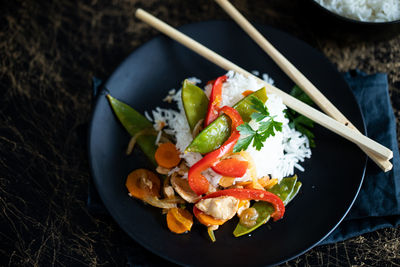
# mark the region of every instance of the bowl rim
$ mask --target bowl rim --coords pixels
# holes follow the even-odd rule
[[[314,0],[312,0],[310,1],[314,3],[314,5],[328,13],[346,22],[354,23],[360,25],[370,26],[383,25],[381,26],[388,25],[393,25],[398,24],[400,23],[400,19],[389,21],[376,22],[370,21],[364,21],[358,20],[341,15],[335,12],[330,10]]]

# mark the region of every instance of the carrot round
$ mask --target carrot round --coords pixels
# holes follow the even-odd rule
[[[255,92],[251,90],[247,90],[245,91],[241,94],[245,97]]]
[[[179,208],[173,208],[168,210],[167,217],[167,224],[169,229],[173,232],[179,234],[181,234],[187,231],[190,231],[193,224],[193,217],[191,213],[185,209]]]
[[[266,189],[270,189],[271,188],[278,183],[278,179],[276,178],[272,178],[272,179],[268,177],[266,177],[258,179],[259,184],[264,188]]]
[[[193,210],[193,212],[195,216],[199,221],[201,223],[206,226],[216,225],[220,225],[224,224],[227,220],[216,219],[213,217],[204,213],[204,212],[200,210],[196,207],[194,205]]]
[[[155,159],[158,165],[159,165],[165,168],[170,168],[174,167],[178,165],[181,159],[179,155],[179,152],[174,144],[170,143],[162,143],[157,149],[155,153]]]
[[[126,186],[130,194],[134,197],[139,199],[143,199],[149,196],[154,196],[159,197],[160,185],[160,180],[157,175],[150,171],[145,169],[136,169],[129,174],[126,181]]]

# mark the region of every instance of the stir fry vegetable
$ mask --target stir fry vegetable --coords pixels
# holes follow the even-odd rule
[[[213,82],[212,89],[208,106],[208,109],[207,114],[205,118],[204,124],[205,128],[207,126],[217,118],[219,114],[220,106],[222,99],[222,86],[225,81],[226,81],[227,77],[224,75],[220,77],[219,77],[214,81]]]
[[[169,142],[161,144],[160,144],[155,153],[155,159],[159,166],[166,168],[171,168],[177,166],[181,160],[180,156],[179,155],[179,151],[177,150],[175,145]]]
[[[258,216],[253,219],[254,224],[250,225],[245,223],[241,220],[236,227],[233,233],[236,237],[248,234],[267,222],[271,218],[274,211],[274,206],[266,202],[255,202],[252,207],[258,215]],[[282,201],[284,205],[287,205],[295,196],[298,192],[301,186],[301,182],[297,182],[297,176],[289,178],[283,178],[281,182],[273,187],[268,191],[279,197]]]
[[[203,154],[208,153],[218,148],[227,140],[230,135],[230,122],[228,117],[225,114],[221,115],[210,124],[202,131],[201,131],[186,149],[187,152],[198,152]],[[251,114],[254,113],[254,109],[252,108],[251,97],[256,97],[264,103],[267,99],[266,91],[265,88],[262,88],[257,91],[244,98],[235,105],[233,107],[238,111],[244,122],[249,122],[251,118]]]
[[[233,234],[237,237],[249,233],[264,224],[271,218],[276,221],[282,218],[285,212],[285,207],[299,191],[301,183],[297,181],[297,176],[284,178],[278,184],[278,179],[267,176],[258,177],[255,163],[251,155],[245,151],[250,144],[261,148],[265,140],[281,129],[282,123],[275,121],[265,105],[267,98],[265,87],[255,91],[249,90],[243,91],[243,98],[232,107],[226,106],[221,107],[223,83],[229,78],[224,75],[211,82],[212,88],[209,101],[203,90],[187,80],[183,82],[181,99],[186,117],[193,139],[184,152],[199,152],[204,156],[189,168],[176,144],[166,140],[159,143],[162,129],[154,130],[151,122],[128,105],[108,95],[107,97],[115,114],[132,138],[129,151],[136,142],[149,159],[157,166],[156,171],[164,177],[163,182],[154,172],[144,169],[133,170],[127,177],[126,184],[130,196],[137,198],[155,207],[161,208],[166,216],[167,227],[172,233],[181,234],[190,231],[193,225],[193,216],[206,227],[211,240],[215,241],[215,230],[236,215],[240,218]],[[219,180],[217,188],[211,185],[204,173],[211,170],[222,176]],[[253,130],[250,121],[254,121],[260,125],[257,130]],[[245,181],[235,179],[247,176]],[[192,205],[193,215],[187,208]],[[244,144],[237,141],[247,139]],[[203,122],[205,128],[201,130]]]
[[[239,160],[235,158],[229,158],[227,159],[221,160],[220,162],[215,165],[211,167],[216,173],[226,176],[233,177],[241,177],[245,174],[247,170],[249,165],[247,161]]]
[[[152,172],[145,169],[137,169],[130,173],[127,178],[126,182],[126,186],[130,194],[135,197],[139,199],[143,199],[149,196],[159,197],[160,187],[160,181],[158,177]]]
[[[206,95],[203,90],[198,87],[187,80],[184,80],[182,88],[182,101],[186,116],[187,120],[191,130],[193,131],[196,125],[199,121],[204,119],[207,112],[208,99]]]
[[[169,229],[173,232],[179,234],[186,233],[184,232],[190,231],[193,224],[193,217],[191,213],[185,209],[181,208],[173,208],[168,210],[167,217],[167,224]]]
[[[234,147],[240,136],[240,135],[236,128],[243,123],[243,122],[238,112],[234,109],[230,107],[225,106],[220,110],[231,118],[232,130],[232,134],[224,144],[219,148],[208,154],[189,169],[188,178],[190,187],[196,194],[201,195],[207,193],[209,188],[209,182],[201,173],[207,169],[215,165],[223,156],[232,151]]]
[[[152,124],[145,117],[135,110],[128,105],[116,99],[110,95],[107,95],[107,97],[115,114],[121,123],[131,136],[134,136],[140,132],[146,129],[152,129]],[[156,136],[143,134],[138,137],[136,142],[144,153],[154,165],[157,165],[154,157],[156,149],[157,148],[155,144]]]

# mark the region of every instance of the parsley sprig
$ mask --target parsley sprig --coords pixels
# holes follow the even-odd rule
[[[238,126],[237,129],[240,133],[240,138],[234,147],[233,152],[238,152],[244,150],[246,150],[253,140],[253,145],[257,150],[261,150],[264,145],[263,144],[269,136],[275,136],[275,131],[282,131],[282,123],[274,120],[274,116],[270,116],[267,108],[262,101],[257,98],[253,96],[251,99],[252,106],[250,107],[257,111],[251,114],[251,119],[258,123],[259,126],[257,130],[255,130],[251,127],[249,123],[245,123]]]

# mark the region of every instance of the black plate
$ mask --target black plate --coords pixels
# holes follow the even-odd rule
[[[216,233],[217,242],[213,243],[208,238],[205,227],[196,223],[189,234],[181,235],[172,234],[167,228],[165,217],[159,209],[151,207],[129,197],[124,184],[128,172],[140,167],[152,168],[141,152],[136,150],[133,156],[125,156],[124,152],[129,140],[129,135],[116,119],[107,101],[103,90],[98,97],[90,127],[89,155],[93,177],[100,195],[110,213],[126,233],[149,250],[175,263],[191,265],[219,265],[223,264],[270,265],[284,262],[305,252],[317,244],[336,227],[348,211],[357,195],[362,182],[365,169],[366,157],[355,145],[319,126],[314,129],[317,147],[313,151],[313,157],[302,165],[307,169],[305,173],[298,173],[303,185],[301,192],[288,207],[284,218],[277,222],[271,222],[255,231],[249,236],[234,238],[232,233],[237,221],[232,221],[221,227]],[[148,42],[132,53],[116,70],[110,77],[105,86],[113,96],[129,104],[140,112],[149,111],[157,106],[167,106],[161,101],[171,88],[179,89],[181,83],[185,78],[195,76],[205,82],[223,74],[224,71],[175,42],[163,36],[159,36]],[[265,26],[259,26],[260,31],[295,65],[360,129],[364,129],[363,119],[356,101],[342,77],[324,56],[303,42],[275,29]],[[185,33],[244,68],[248,70],[258,70],[262,73],[268,73],[275,81],[276,86],[288,92],[294,85],[266,54],[251,41],[249,37],[232,22],[212,21],[187,25],[179,28]]]

